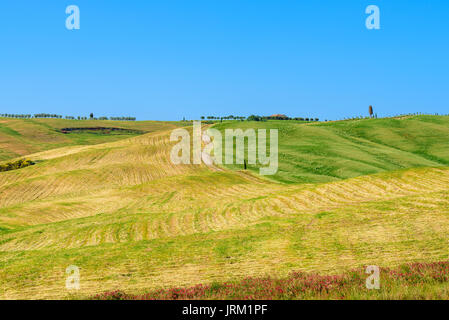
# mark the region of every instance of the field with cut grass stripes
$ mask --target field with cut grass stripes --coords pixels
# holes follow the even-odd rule
[[[217,124],[216,128],[279,128],[279,173],[269,179],[258,177],[255,166],[244,172],[239,166],[213,167],[202,165],[173,165],[170,160],[170,131],[179,124],[169,123],[146,129],[150,133],[102,143],[71,145],[58,148],[48,147],[27,156],[37,164],[24,168],[0,173],[0,298],[84,298],[107,291],[122,290],[135,296],[159,289],[236,281],[249,277],[287,277],[293,270],[334,276],[365,265],[395,267],[405,263],[446,261],[449,257],[449,118],[424,116],[401,119],[379,119],[307,124],[281,121],[255,122],[229,122]],[[70,264],[80,267],[80,290],[74,293],[65,289],[66,269]],[[144,130],[145,123],[129,123],[129,129]]]
[[[14,158],[21,157],[41,151],[69,146],[80,145],[89,145],[115,141],[135,136],[141,133],[131,132],[112,132],[108,134],[104,134],[93,132],[75,132],[68,134],[64,134],[61,129],[66,128],[87,128],[98,127],[128,129],[144,132],[152,132],[162,130],[167,130],[186,125],[188,123],[180,122],[137,121],[83,120],[49,119],[26,119],[0,118],[0,162]]]

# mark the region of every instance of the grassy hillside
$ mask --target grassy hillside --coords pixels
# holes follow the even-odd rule
[[[138,294],[152,289],[236,280],[249,276],[285,276],[293,270],[334,274],[365,265],[393,266],[416,261],[441,261],[449,259],[449,167],[444,166],[447,148],[446,118],[402,119],[405,129],[379,120],[306,125],[284,122],[275,122],[284,138],[279,140],[286,156],[280,159],[281,172],[276,180],[291,182],[328,181],[323,183],[285,184],[260,178],[248,172],[196,165],[172,165],[169,155],[172,144],[169,140],[170,131],[159,131],[117,141],[93,145],[72,146],[40,152],[32,155],[35,165],[17,170],[0,173],[0,298],[41,298],[86,297],[97,293],[119,289]],[[66,268],[70,265],[79,266],[81,274],[81,290],[75,293],[65,290]],[[314,173],[313,166],[320,164],[333,174]],[[235,124],[267,126],[273,123],[240,122]],[[333,154],[333,161],[326,161],[325,154]],[[328,145],[317,154],[314,147]],[[399,138],[412,135],[411,141]],[[339,146],[332,146],[330,141],[335,141]]]
[[[138,130],[146,132],[152,132],[160,130],[166,130],[187,124],[188,123],[176,122],[140,121],[114,121],[92,120],[39,119],[22,119],[0,118],[0,161],[8,160],[41,151],[73,145],[88,145],[109,142],[138,135],[134,133],[113,132],[110,134],[89,133],[81,132],[66,134],[61,133],[61,128],[76,127],[82,128],[91,127],[113,127]]]
[[[279,129],[279,172],[272,178],[278,181],[289,183],[311,183],[335,181],[358,176],[407,168],[449,165],[449,116],[416,116],[398,119],[370,119],[321,123],[306,123],[290,121],[244,122],[227,122],[213,126],[219,130],[242,128]],[[241,165],[227,166],[234,169],[242,169]],[[257,166],[248,166],[254,172],[258,172]]]

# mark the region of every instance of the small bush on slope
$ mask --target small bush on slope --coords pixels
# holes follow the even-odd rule
[[[23,159],[13,162],[9,162],[5,164],[0,164],[0,172],[9,171],[23,168],[35,164],[33,161],[29,160],[24,160]]]

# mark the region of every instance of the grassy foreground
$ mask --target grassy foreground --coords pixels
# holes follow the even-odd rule
[[[368,276],[364,268],[350,271],[343,274],[329,276],[299,272],[292,272],[288,277],[282,278],[267,277],[263,278],[246,278],[240,281],[219,283],[215,282],[209,285],[200,284],[192,287],[182,288],[174,288],[152,291],[147,293],[134,295],[119,291],[106,292],[90,297],[96,300],[225,300],[229,299],[242,300],[286,300],[331,299],[335,300],[348,299],[380,299],[384,300],[391,299],[399,300],[410,299],[449,299],[449,262],[406,264],[396,268],[380,268],[379,285],[377,289],[372,286],[368,289],[366,284]],[[374,284],[368,279],[368,284]]]
[[[395,120],[393,129],[397,134],[383,140],[388,147],[370,143],[364,138],[337,139],[339,152],[331,162],[324,147],[318,156],[312,147],[318,148],[350,127],[370,127],[370,139],[389,130],[389,119],[383,119],[323,124],[305,124],[285,122],[273,122],[286,133],[280,141],[283,155],[279,176],[272,180],[262,179],[252,172],[201,165],[173,165],[170,160],[170,151],[174,143],[169,141],[171,130],[163,125],[146,134],[104,143],[67,146],[34,153],[28,157],[37,163],[32,166],[0,173],[0,299],[46,299],[87,297],[107,291],[119,290],[136,294],[172,287],[189,287],[201,283],[238,282],[247,277],[262,278],[268,275],[277,279],[287,278],[293,270],[322,275],[339,275],[366,265],[376,265],[392,268],[412,262],[430,263],[449,260],[449,168],[444,162],[448,153],[447,117],[418,117]],[[74,264],[80,268],[80,291],[73,292],[65,288],[66,268]],[[358,162],[344,160],[366,157],[366,163],[380,165],[374,172],[354,170]],[[310,152],[296,152],[304,143],[296,134],[309,131]],[[334,176],[316,173],[310,163],[336,168]],[[271,124],[242,122],[245,126]],[[311,139],[316,129],[324,134]],[[411,141],[399,138],[411,134]],[[235,126],[241,122],[220,125]],[[289,146],[287,141],[295,141],[295,145]]]

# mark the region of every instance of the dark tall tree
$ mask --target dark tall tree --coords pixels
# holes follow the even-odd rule
[[[370,104],[369,109],[369,114],[372,119],[374,113],[373,112],[373,108]]]
[[[90,118],[92,119],[94,117],[93,113],[90,113]]]

